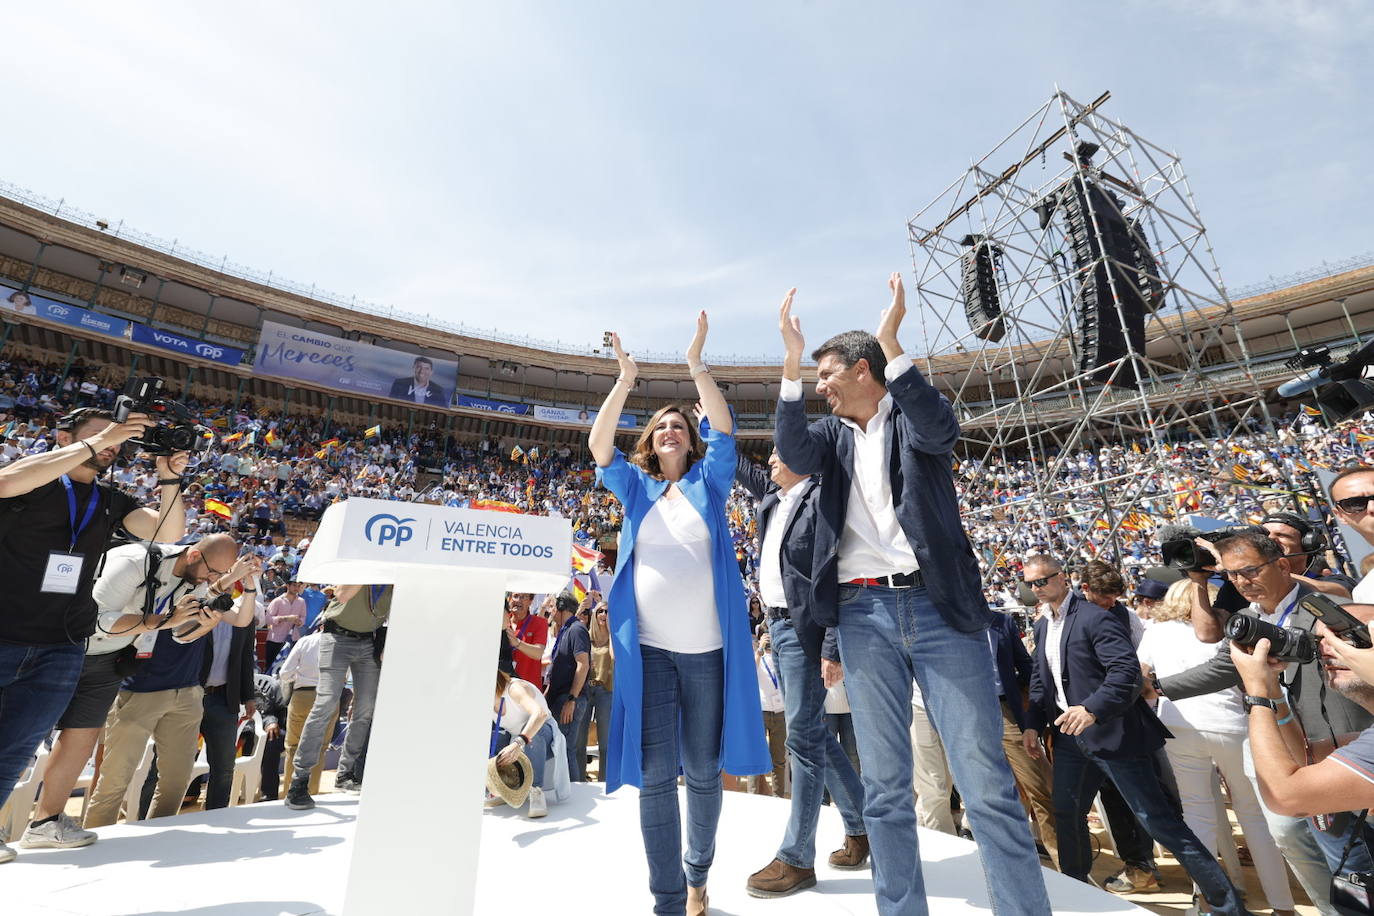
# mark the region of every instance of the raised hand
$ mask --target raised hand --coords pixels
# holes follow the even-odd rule
[[[889,287],[892,292],[892,302],[881,314],[879,325],[875,335],[890,360],[894,354],[888,348],[893,348],[900,354],[901,349],[897,334],[906,312],[904,289],[900,273],[894,271],[889,277]]]
[[[795,356],[799,361],[805,349],[805,341],[801,330],[799,318],[791,314],[793,300],[797,288],[792,288],[787,293],[782,303],[779,314],[779,325],[785,348],[786,355],[790,357]]]
[[[686,353],[688,366],[693,367],[701,364],[703,349],[708,330],[708,323],[707,314],[703,309],[698,315],[695,333]]]
[[[627,388],[632,387],[637,377],[638,367],[633,358],[625,352],[618,334],[613,332],[611,336],[613,348],[619,367],[619,374],[625,381]]]

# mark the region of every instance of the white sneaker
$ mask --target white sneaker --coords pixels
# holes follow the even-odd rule
[[[546,800],[543,792],[541,788],[536,786],[531,788],[529,796],[527,816],[532,819],[541,818],[547,815],[548,811]]]
[[[93,844],[99,838],[94,831],[82,829],[68,814],[60,813],[55,821],[50,821],[38,826],[29,825],[19,843],[21,848],[79,848]]]
[[[17,853],[0,838],[0,865],[13,860],[17,857]]]

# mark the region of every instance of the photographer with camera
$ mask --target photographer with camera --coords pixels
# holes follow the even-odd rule
[[[111,549],[105,556],[102,571],[93,588],[93,597],[100,611],[97,633],[90,639],[77,689],[58,723],[59,734],[48,760],[35,817],[19,844],[24,848],[75,848],[96,842],[95,832],[81,829],[63,810],[76,781],[94,749],[123,679],[139,671],[140,642],[146,656],[158,632],[165,629],[186,641],[208,621],[219,619],[219,614],[205,604],[201,588],[187,588],[187,569],[196,566],[196,548],[163,548],[142,544],[128,544]],[[248,568],[240,566],[209,587],[217,592],[226,592]],[[225,594],[216,596],[211,603],[221,609],[231,607]]]
[[[1309,752],[1317,758],[1374,723],[1373,715],[1340,695],[1326,693],[1311,631],[1317,619],[1299,601],[1313,589],[1292,575],[1292,562],[1278,542],[1265,533],[1246,529],[1215,544],[1219,562],[1218,573],[1227,578],[1250,604],[1226,621],[1224,632],[1234,642],[1253,647],[1260,638],[1268,638],[1275,648],[1271,654],[1289,663],[1286,678],[1289,699],[1282,707],[1284,717],[1294,713],[1306,736]],[[1263,807],[1270,831],[1300,883],[1323,914],[1334,913],[1329,903],[1329,879],[1355,821],[1347,815],[1317,827],[1303,819],[1283,815]],[[1147,670],[1146,698],[1161,695],[1173,700],[1209,694],[1242,684],[1228,645],[1224,643],[1212,660],[1174,676],[1158,679]],[[1194,620],[1199,640],[1211,641],[1201,634],[1195,609]],[[1368,860],[1368,853],[1361,847],[1354,860]],[[1215,624],[1217,619],[1210,611],[1205,619]],[[1206,572],[1190,571],[1195,581]]]
[[[121,590],[126,596],[124,621],[132,614],[143,615],[152,589],[153,612],[160,614],[184,601],[201,602],[200,612],[187,624],[174,628],[163,626],[141,637],[136,645],[140,664],[122,683],[105,731],[105,755],[85,821],[88,828],[113,824],[149,736],[153,737],[157,748],[159,779],[149,816],[157,817],[177,814],[189,780],[204,711],[203,671],[206,659],[206,641],[199,639],[224,621],[237,622],[246,616],[251,623],[256,584],[251,583],[237,602],[224,592],[206,601],[211,581],[227,590],[238,579],[257,572],[253,562],[238,562],[239,545],[228,534],[213,534],[175,554],[170,553],[156,562],[156,580],[147,578],[144,566],[136,560],[122,570]]]
[[[1260,638],[1253,647],[1233,645],[1231,657],[1241,676],[1250,713],[1248,727],[1256,774],[1265,803],[1273,809],[1296,817],[1327,814],[1357,806],[1374,807],[1374,728],[1366,729],[1356,739],[1310,765],[1304,747],[1302,730],[1292,716],[1282,713],[1284,693],[1280,677],[1285,665],[1271,656],[1273,646],[1268,638]],[[1374,605],[1349,605],[1342,609],[1362,632],[1338,635],[1321,622],[1314,629],[1321,641],[1320,654],[1331,688],[1374,714],[1374,653],[1365,624],[1374,619]],[[1342,913],[1371,913],[1367,888],[1374,884],[1367,856],[1361,865],[1347,858],[1353,850],[1348,840],[1335,867],[1330,885],[1331,903]]]
[[[82,408],[58,419],[53,449],[0,467],[0,579],[6,586],[5,610],[0,613],[0,805],[6,800],[39,744],[55,725],[76,689],[85,656],[85,641],[96,629],[96,609],[90,595],[99,561],[112,535],[120,526],[139,539],[172,541],[184,533],[185,517],[179,488],[189,457],[184,453],[161,455],[156,460],[162,499],[161,509],[139,508],[131,497],[97,478],[112,466],[124,443],[142,435],[156,422],[143,414],[130,414],[124,423],[116,423],[111,412]],[[12,849],[0,842],[0,863],[14,858]]]

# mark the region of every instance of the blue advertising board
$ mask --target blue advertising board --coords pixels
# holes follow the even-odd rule
[[[254,364],[254,374],[303,381],[365,397],[386,397],[433,407],[449,407],[456,386],[458,367],[456,361],[432,358],[343,338],[316,331],[264,321]]]
[[[17,290],[11,287],[0,287],[0,312],[43,319],[72,327],[113,337],[130,338],[131,322],[53,300],[35,293]]]
[[[132,341],[138,342],[231,366],[239,365],[244,351],[232,347],[181,336],[165,330],[135,323],[132,327]]]
[[[459,395],[456,402],[456,406],[472,409],[515,415],[527,415],[531,413],[531,409],[529,405],[495,401],[467,396]]]
[[[550,422],[590,426],[595,420],[599,412],[594,410],[561,408],[537,405],[533,409],[533,414],[537,419]],[[617,427],[631,428],[637,425],[634,416],[623,412],[618,419]]]

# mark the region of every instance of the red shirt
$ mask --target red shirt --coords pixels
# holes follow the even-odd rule
[[[524,643],[537,645],[542,648],[547,644],[548,622],[541,616],[531,612],[521,621],[515,625],[515,632],[518,639]],[[541,690],[543,686],[542,658],[531,658],[517,648],[512,648],[512,654],[516,676],[533,684]]]

